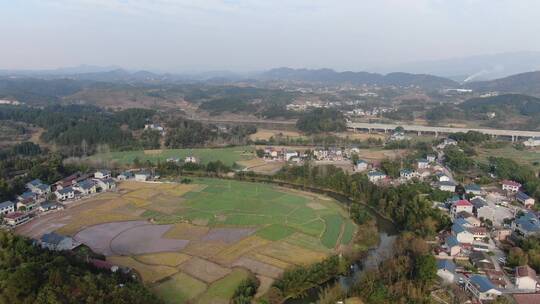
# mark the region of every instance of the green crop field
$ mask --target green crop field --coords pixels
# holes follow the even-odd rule
[[[328,215],[324,217],[326,224],[326,228],[322,238],[322,244],[329,248],[334,248],[341,232],[341,228],[343,224],[343,217],[337,214],[331,214],[333,215]]]
[[[337,246],[350,243],[356,227],[343,207],[333,199],[319,195],[282,188],[269,184],[207,178],[192,178],[192,184],[160,183],[146,183],[131,181],[119,182],[118,191],[96,195],[79,206],[61,211],[67,213],[60,232],[72,235],[88,230],[95,231],[95,238],[109,245],[118,235],[113,233],[101,236],[101,229],[93,230],[93,225],[128,225],[120,234],[125,242],[144,242],[136,245],[156,251],[134,252],[129,258],[126,254],[107,257],[112,263],[136,269],[159,297],[167,303],[228,303],[238,283],[252,271],[269,279],[278,277],[282,271],[289,267],[317,262],[341,249]],[[164,251],[154,242],[155,236],[144,239],[145,227],[150,230],[164,224],[170,225],[163,234],[167,239],[179,240],[186,243],[174,250],[166,250],[168,260],[162,255]],[[129,220],[142,223],[131,236]],[[99,253],[102,247],[92,249]]]
[[[478,154],[476,157],[476,159],[482,162],[487,162],[488,157],[502,157],[511,159],[521,164],[526,165],[534,165],[538,167],[538,163],[540,163],[540,149],[530,149],[518,150],[510,145],[496,149],[491,149],[481,148],[477,149]]]
[[[91,160],[112,161],[121,164],[132,164],[136,158],[142,163],[146,162],[147,160],[156,163],[158,160],[163,162],[170,158],[178,158],[181,160],[188,156],[194,156],[200,159],[201,163],[206,163],[210,161],[220,160],[227,165],[231,166],[238,161],[250,159],[254,157],[254,147],[248,146],[243,146],[241,147],[215,148],[179,149],[147,150],[113,152],[105,153],[99,153],[94,155],[89,158]]]

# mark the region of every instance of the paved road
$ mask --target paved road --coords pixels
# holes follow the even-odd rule
[[[475,131],[488,135],[516,137],[540,137],[540,131],[511,130],[495,129],[473,128],[462,128],[444,127],[424,126],[420,125],[400,124],[365,123],[351,122],[347,122],[347,128],[352,129],[371,129],[388,131],[389,130],[393,130],[399,126],[403,127],[404,131],[417,132],[444,133],[446,134],[462,132]]]

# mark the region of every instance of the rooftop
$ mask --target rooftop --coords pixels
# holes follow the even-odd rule
[[[497,289],[496,288],[492,282],[485,276],[477,275],[473,275],[470,279],[471,281],[476,287],[480,292],[486,292],[493,289]]]
[[[516,199],[521,200],[526,200],[530,199],[530,196],[529,196],[525,193],[521,191],[519,191],[516,195]]]
[[[74,190],[71,186],[69,187],[68,187],[57,190],[58,193],[62,194],[66,194],[74,191]]]
[[[36,186],[36,187],[44,183],[39,179],[35,179],[31,181],[27,184],[29,185]]]
[[[437,267],[439,270],[442,269],[447,270],[452,272],[455,271],[456,267],[456,265],[450,260],[442,259],[444,260],[438,260],[437,263]]]
[[[521,187],[522,185],[520,183],[510,180],[505,180],[501,183],[504,185],[507,185],[517,187]]]
[[[447,237],[445,242],[447,243],[445,244],[449,247],[459,246],[459,242],[455,236],[451,235]]]
[[[472,206],[472,204],[467,200],[461,199],[463,200],[460,200],[454,203],[455,206]]]
[[[83,181],[82,181],[78,183],[78,186],[83,189],[89,189],[96,185],[95,184],[94,181],[88,179]]]
[[[12,206],[13,206],[16,204],[10,201],[5,201],[1,203],[0,204],[0,209],[6,208]]]

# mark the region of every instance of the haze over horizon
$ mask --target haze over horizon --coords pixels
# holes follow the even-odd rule
[[[285,66],[299,68],[332,68],[338,70],[354,70],[384,71],[394,67],[404,67],[411,63],[473,56],[477,55],[540,50],[540,40],[534,38],[540,30],[536,15],[540,8],[540,2],[531,0],[457,0],[453,1],[433,0],[400,1],[396,0],[362,1],[294,0],[290,1],[236,0],[80,0],[16,1],[0,0],[3,21],[0,25],[3,48],[0,58],[0,69],[50,69],[87,64],[99,66],[118,66],[129,69],[142,69],[171,72],[223,70],[238,71],[253,71]]]

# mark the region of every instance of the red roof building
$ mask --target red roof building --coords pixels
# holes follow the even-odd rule
[[[518,192],[522,185],[520,183],[510,180],[504,180],[502,183],[502,190],[504,190],[514,192]]]

